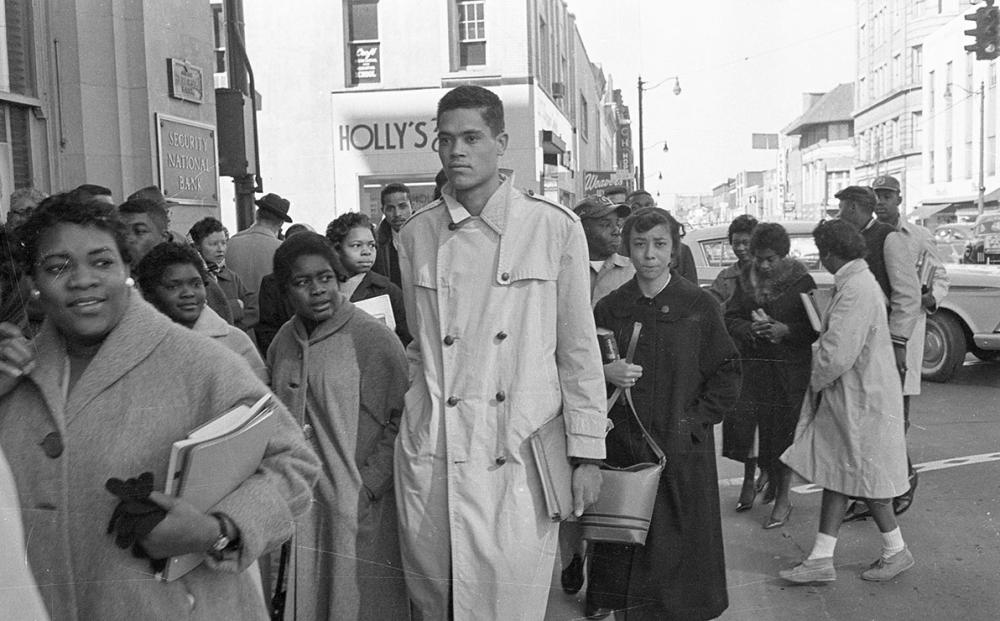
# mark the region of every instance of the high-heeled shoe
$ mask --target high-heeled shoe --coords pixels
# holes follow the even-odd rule
[[[763,525],[763,529],[775,529],[784,526],[788,521],[792,512],[793,506],[790,504],[783,518],[778,518],[772,513]]]
[[[735,509],[736,512],[744,512],[749,510],[753,507],[757,492],[752,485],[748,486],[744,483]]]

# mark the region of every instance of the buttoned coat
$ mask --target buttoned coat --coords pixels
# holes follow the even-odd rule
[[[740,381],[740,363],[737,349],[726,330],[719,305],[713,297],[674,271],[667,286],[652,298],[644,296],[635,278],[598,302],[594,312],[598,325],[614,332],[620,351],[627,352],[636,321],[642,324],[633,359],[644,373],[631,390],[638,418],[666,455],[645,546],[593,543],[588,599],[602,607],[623,608],[615,616],[631,620],[683,620],[710,619],[719,616],[728,605],[713,426],[724,420],[738,402]],[[607,438],[607,462],[619,468],[656,461],[631,413],[619,401],[609,413],[614,425]]]
[[[451,597],[455,619],[542,619],[545,613],[559,525],[549,521],[527,437],[560,412],[565,416],[569,456],[603,459],[606,423],[603,373],[590,304],[587,245],[579,218],[568,209],[519,191],[506,179],[475,218],[445,189],[445,197],[414,215],[401,230],[400,262],[407,318],[414,338],[408,349],[411,381],[396,449],[396,486],[404,564],[410,596],[428,619],[446,618]]]
[[[241,548],[219,563],[210,559],[177,581],[166,583],[155,579],[148,561],[117,547],[105,528],[119,500],[103,488],[107,479],[133,477],[147,471],[154,473],[155,489],[163,489],[172,443],[185,437],[189,431],[238,404],[256,401],[268,391],[234,352],[169,320],[131,290],[128,307],[66,399],[61,385],[67,358],[62,338],[47,320],[36,340],[37,364],[33,371],[0,400],[0,442],[16,479],[27,539],[27,551],[42,596],[53,619],[72,621],[149,619],[215,621],[266,620],[257,572],[244,572],[261,554],[291,536],[293,519],[307,509],[317,471],[317,459],[283,405],[277,409],[277,426],[258,471],[211,509],[229,515],[240,530]]]
[[[909,489],[900,378],[895,363],[881,289],[862,258],[843,265],[835,275],[835,290],[818,339],[813,345],[812,369],[809,388],[804,399],[793,443],[781,457],[782,461],[804,478],[823,488],[851,496],[882,499],[896,497]]]
[[[302,621],[365,619],[378,620],[406,620],[409,609],[400,558],[392,469],[393,449],[402,409],[407,377],[406,358],[398,338],[384,325],[342,298],[333,316],[308,333],[300,318],[295,317],[280,329],[267,353],[273,388],[304,428],[322,463],[322,473],[316,485],[311,510],[297,522],[286,619]]]

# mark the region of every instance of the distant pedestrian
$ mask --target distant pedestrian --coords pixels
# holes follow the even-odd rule
[[[873,217],[878,201],[876,193],[868,187],[858,186],[848,186],[834,195],[840,202],[839,218],[851,223],[860,232],[866,243],[867,249],[865,259],[883,294],[888,314],[888,322],[897,368],[903,381],[909,375],[908,362],[916,353],[908,354],[910,339],[921,338],[917,328],[924,316],[921,306],[921,290],[916,268],[918,257],[912,252],[913,248],[904,235],[892,226]],[[864,503],[851,503],[846,517],[848,521],[869,516]],[[909,466],[910,485],[906,494],[902,494],[905,507],[909,507],[913,497],[912,491],[917,481],[916,471]],[[918,360],[922,360],[922,348]],[[904,404],[904,418],[907,411]]]
[[[933,236],[925,227],[911,223],[900,217],[901,187],[898,180],[890,176],[880,176],[873,181],[872,188],[877,198],[875,212],[878,220],[892,226],[904,239],[915,261],[921,292],[921,308],[916,325],[906,345],[906,364],[907,368],[903,385],[904,415],[907,431],[909,427],[910,397],[920,394],[923,365],[927,316],[937,310],[938,304],[948,293],[950,282],[946,267],[939,254]],[[910,487],[907,492],[894,499],[894,511],[898,515],[907,510],[912,503],[918,479],[913,466],[909,464]]]
[[[681,276],[693,283],[698,285],[697,267],[690,249],[685,243],[681,242],[672,267]],[[648,191],[641,189],[631,192],[624,201],[633,213],[641,209],[658,206],[655,200]],[[683,225],[681,225],[680,233],[682,240],[685,234]]]
[[[29,218],[34,210],[43,199],[48,195],[33,187],[17,188],[10,196],[10,205],[5,222],[5,226],[8,231],[12,231]]]
[[[573,211],[580,217],[587,240],[589,257],[591,292],[591,304],[595,305],[597,301],[627,282],[634,276],[635,270],[629,258],[621,254],[621,225],[630,212],[626,205],[617,205],[602,197],[590,197],[577,204]]]
[[[310,511],[297,522],[291,563],[285,619],[303,621],[370,619],[374,621],[408,619],[409,608],[402,568],[393,484],[393,454],[407,383],[407,362],[402,346],[394,334],[382,323],[354,306],[338,291],[335,253],[323,235],[303,232],[284,241],[274,255],[274,277],[294,308],[295,316],[278,331],[267,357],[276,394],[290,409],[320,457],[323,466]]]
[[[376,273],[386,277],[397,287],[401,286],[399,267],[399,255],[398,251],[400,230],[412,213],[412,209],[409,188],[401,183],[391,183],[383,188],[380,194],[381,209],[383,218],[377,229],[377,237],[378,247],[375,262],[371,269]]]
[[[391,305],[396,332],[405,347],[412,339],[407,326],[405,310],[401,289],[382,274],[374,272],[372,266],[378,259],[378,247],[375,242],[372,224],[367,215],[356,212],[349,212],[340,216],[329,224],[326,235],[338,255],[343,272],[339,286],[340,292],[353,303],[381,296],[388,296]]]
[[[882,535],[882,554],[861,576],[864,580],[885,581],[912,567],[915,560],[904,542],[893,512],[892,499],[908,488],[901,385],[880,288],[864,259],[867,244],[854,227],[843,219],[822,222],[813,233],[822,265],[834,276],[834,294],[824,318],[822,331],[815,345],[809,389],[804,400],[793,444],[780,459],[799,475],[824,489],[817,537],[809,556],[794,568],[780,571],[781,577],[793,583],[829,582],[835,580],[834,551],[849,496],[864,498]]]
[[[228,230],[217,218],[207,217],[193,224],[188,234],[195,248],[203,259],[210,279],[215,281],[225,294],[233,317],[234,324],[244,330],[250,330],[257,322],[258,312],[256,295],[249,291],[238,274],[228,267],[226,260],[226,254],[229,238]]]
[[[680,238],[680,225],[664,209],[648,208],[633,213],[626,221],[622,237],[636,271],[636,277],[597,303],[594,313],[597,325],[614,331],[620,351],[627,351],[635,322],[642,324],[633,362],[641,374],[605,372],[614,386],[631,389],[638,417],[666,455],[645,546],[592,542],[585,614],[590,618],[602,618],[619,609],[630,620],[682,619],[688,621],[717,618],[728,606],[717,471],[713,429],[733,408],[739,395],[740,367],[738,352],[726,330],[718,303],[708,294],[670,269]],[[606,439],[608,464],[622,468],[655,460],[629,410],[619,402],[608,413],[614,424]],[[624,360],[619,360],[618,371],[630,371]]]
[[[248,228],[233,235],[229,240],[226,253],[226,260],[228,267],[239,275],[248,292],[257,293],[260,287],[261,279],[271,272],[274,252],[281,243],[279,236],[283,224],[293,222],[289,214],[290,202],[277,194],[269,193],[256,200],[257,209],[254,223]]]
[[[206,305],[206,287],[210,277],[200,256],[191,247],[177,244],[165,243],[156,246],[141,260],[135,270],[136,279],[145,298],[159,310],[177,323],[212,338],[241,356],[248,364],[251,370],[264,382],[268,382],[266,367],[254,344],[248,335],[240,329],[227,323]]]
[[[727,233],[727,239],[736,261],[725,268],[720,272],[707,290],[723,304],[732,296],[741,273],[751,262],[752,258],[749,251],[749,247],[751,235],[758,222],[756,218],[748,214],[742,214],[731,221]]]
[[[625,203],[628,191],[623,185],[611,185],[603,189],[603,196],[615,204],[621,204]]]
[[[171,243],[187,245],[186,238],[171,233],[169,229],[169,217],[163,203],[147,198],[131,198],[117,208],[118,217],[125,227],[125,234],[130,253],[131,265],[133,269],[152,248],[161,243]],[[225,294],[216,282],[209,282],[206,291],[208,305],[228,323],[232,324],[234,320]]]
[[[758,463],[767,476],[774,503],[770,516],[764,523],[764,529],[779,528],[787,522],[792,510],[789,494],[791,479],[789,470],[778,459],[792,442],[804,394],[808,386],[812,342],[817,339],[800,296],[817,287],[804,264],[789,256],[790,238],[779,223],[760,223],[754,228],[749,245],[750,263],[736,281],[736,288],[725,307],[725,319],[728,331],[740,350],[744,377],[737,411],[751,410],[756,418],[758,434]],[[724,430],[732,434],[728,437],[730,454],[737,453],[732,445],[753,446],[753,426],[724,423]],[[754,500],[753,473],[744,479],[737,511],[749,509]],[[738,428],[743,434],[738,441],[733,436]]]
[[[254,329],[254,334],[260,351],[266,357],[268,349],[278,329],[294,316],[294,310],[287,296],[283,293],[271,271],[261,279],[260,288],[257,294],[257,302],[259,310],[258,322]],[[295,235],[308,232],[314,233],[311,226],[304,224],[293,224],[287,230],[286,241]],[[343,277],[343,268],[338,264],[333,266],[339,277]]]

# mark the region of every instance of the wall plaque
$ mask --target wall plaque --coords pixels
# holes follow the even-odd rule
[[[184,205],[219,206],[216,131],[215,126],[157,113],[156,118],[160,186],[168,200]]]

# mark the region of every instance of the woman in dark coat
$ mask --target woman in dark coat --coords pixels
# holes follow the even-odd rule
[[[601,618],[616,609],[628,619],[709,619],[719,616],[728,605],[713,429],[734,406],[739,392],[740,370],[737,350],[726,332],[717,300],[668,268],[679,243],[679,225],[667,212],[653,207],[635,212],[624,224],[623,243],[636,269],[636,277],[600,301],[595,308],[596,324],[616,333],[620,351],[626,352],[635,321],[643,324],[633,359],[639,378],[607,374],[614,384],[631,389],[638,415],[668,458],[661,478],[648,536],[644,547],[595,542],[592,547],[586,612],[589,618]],[[607,463],[621,467],[655,460],[630,412],[617,403],[610,413],[615,426],[607,436]]]
[[[725,316],[727,328],[741,351],[745,376],[753,379],[745,382],[740,399],[758,411],[759,467],[767,474],[774,493],[774,508],[763,526],[767,529],[781,527],[786,523],[792,509],[789,498],[790,471],[777,459],[792,442],[803,396],[809,384],[812,342],[818,337],[810,324],[800,294],[816,288],[815,282],[802,263],[788,256],[791,242],[785,229],[778,223],[761,223],[754,229],[750,243],[751,264],[742,272],[733,295],[726,304]]]

